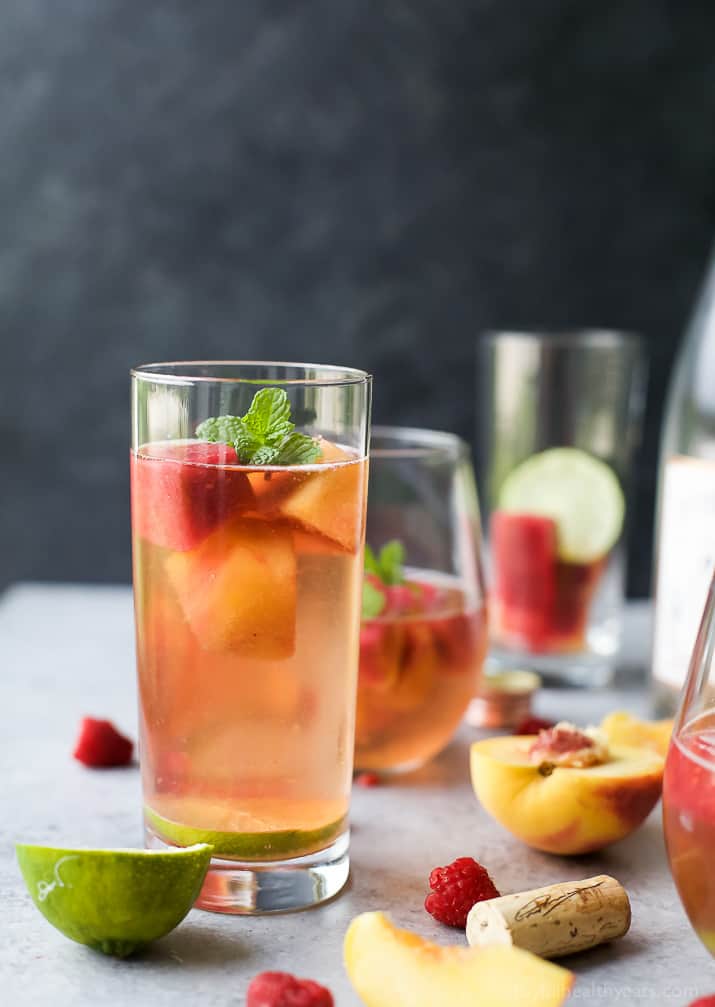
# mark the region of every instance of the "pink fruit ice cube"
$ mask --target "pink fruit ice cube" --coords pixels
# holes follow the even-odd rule
[[[503,629],[524,639],[528,645],[538,649],[551,631],[556,588],[557,533],[555,521],[539,515],[494,511],[491,520],[491,541],[493,568],[494,592]]]
[[[201,647],[213,651],[230,651],[248,657],[275,660],[290,657],[294,650],[296,609],[296,562],[291,530],[259,520],[240,519],[218,529],[196,549],[189,552],[175,552],[166,559],[166,571],[186,617]]]
[[[135,534],[155,545],[179,551],[193,550],[219,525],[237,513],[252,506],[253,494],[245,471],[229,467],[238,463],[232,446],[199,441],[150,443],[131,456],[132,516]]]

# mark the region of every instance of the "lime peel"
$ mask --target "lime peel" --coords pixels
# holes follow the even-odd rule
[[[169,850],[58,848],[16,843],[16,852],[21,872],[34,903],[51,924],[69,938],[107,954],[123,958],[170,932],[183,920],[198,896],[210,862],[213,849],[210,844],[197,844],[183,849]]]
[[[322,827],[307,830],[298,828],[259,832],[233,832],[213,830],[186,825],[165,818],[146,806],[144,812],[146,822],[157,836],[167,842],[183,847],[191,843],[209,843],[213,848],[215,857],[251,861],[265,861],[290,859],[302,856],[321,850],[335,840],[347,826],[347,816],[342,817]]]

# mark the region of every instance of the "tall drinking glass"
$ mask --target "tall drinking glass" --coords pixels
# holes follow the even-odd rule
[[[631,463],[640,435],[645,373],[640,338],[621,332],[589,330],[560,333],[497,332],[485,334],[477,343],[477,424],[475,438],[477,477],[487,518],[490,589],[490,656],[497,665],[530,667],[554,682],[595,686],[611,678],[618,649],[624,589],[626,503],[629,495]]]
[[[694,929],[711,954],[715,956],[715,619],[715,576],[711,584],[682,696],[666,761],[663,792],[663,821],[670,867],[682,902]]]
[[[478,683],[486,648],[486,604],[481,565],[481,540],[478,501],[468,446],[454,434],[419,429],[379,427],[373,429],[370,456],[370,487],[367,525],[366,582],[361,639],[355,762],[362,769],[398,772],[415,768],[436,754],[447,744],[459,724]]]
[[[210,842],[215,854],[197,906],[229,913],[270,912],[303,907],[331,898],[348,878],[348,810],[352,771],[371,386],[370,376],[358,370],[316,365],[252,362],[190,362],[145,365],[132,371],[132,530],[145,838],[150,849]]]

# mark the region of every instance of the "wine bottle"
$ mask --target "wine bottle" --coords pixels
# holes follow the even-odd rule
[[[715,561],[715,260],[712,256],[706,281],[679,352],[668,395],[661,449],[655,573],[656,598],[653,655],[653,680],[655,701],[659,713],[667,715],[674,713],[687,672]]]

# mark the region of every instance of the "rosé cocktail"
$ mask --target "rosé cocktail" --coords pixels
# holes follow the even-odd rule
[[[192,438],[138,440],[131,455],[134,573],[145,824],[150,845],[214,844],[214,859],[199,905],[233,912],[290,908],[300,901],[320,901],[346,872],[347,822],[351,778],[366,483],[365,425],[357,432],[364,445],[294,431],[285,387],[264,387],[248,386],[250,407],[243,417],[225,414],[195,424]],[[340,388],[342,397],[368,394],[363,376],[330,371],[324,384],[319,376],[307,388],[324,396]],[[311,858],[332,876],[322,887],[291,890],[290,881]],[[247,885],[255,890],[248,900],[237,896]]]

